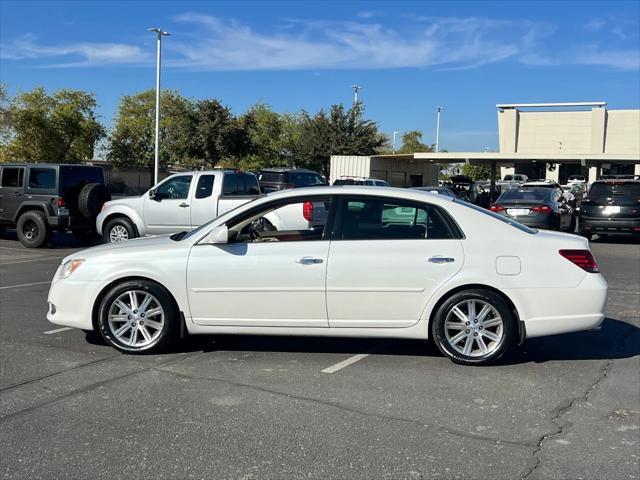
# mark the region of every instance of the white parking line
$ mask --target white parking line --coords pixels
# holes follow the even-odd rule
[[[22,284],[16,285],[4,286],[0,287],[0,290],[16,288],[19,288],[31,286],[51,283],[50,279],[49,281],[36,282],[32,283]]]
[[[73,329],[74,328],[68,327],[64,327],[62,328],[56,329],[48,331],[43,332],[44,334],[49,335]]]
[[[3,262],[1,265],[3,266],[16,264],[34,262],[41,261],[54,260],[59,260],[65,257],[63,256],[59,256],[61,257],[53,257],[37,258],[28,260],[24,260],[11,262]]]
[[[638,295],[640,292],[626,291],[613,289],[609,289],[609,292],[619,293],[626,294],[633,294]]]
[[[358,354],[348,358],[347,359],[320,371],[323,373],[333,373],[342,369],[365,358],[370,355],[367,353],[362,354]]]

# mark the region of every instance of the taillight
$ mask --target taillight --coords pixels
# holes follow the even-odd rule
[[[586,271],[590,273],[599,273],[599,268],[595,259],[592,254],[589,250],[584,250],[572,249],[570,250],[559,250],[560,255],[567,259],[579,267]]]
[[[535,206],[531,208],[531,211],[539,213],[549,214],[552,213],[552,208],[548,206]]]
[[[295,185],[293,184],[287,184],[282,188],[287,189],[291,189],[295,187]]]
[[[311,221],[313,212],[313,203],[311,202],[304,202],[303,205],[303,216],[307,221]]]
[[[63,198],[59,196],[57,199],[57,204],[58,208],[62,208],[65,207],[65,203]]]
[[[494,212],[500,212],[505,210],[505,208],[503,206],[499,205],[492,205],[490,208],[491,211]]]

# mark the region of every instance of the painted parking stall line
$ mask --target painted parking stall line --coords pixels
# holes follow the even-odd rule
[[[320,371],[323,373],[334,373],[365,358],[369,356],[369,353],[364,353],[362,354],[358,354],[348,358],[338,363],[326,368]]]
[[[27,287],[32,286],[46,284],[52,283],[50,282],[52,281],[48,280],[46,281],[36,282],[23,284],[4,286],[0,287],[0,290],[10,289]]]
[[[51,335],[56,333],[65,332],[63,331],[73,330],[73,328],[69,327],[62,327],[64,328],[60,328],[48,331],[42,332],[46,335]]]

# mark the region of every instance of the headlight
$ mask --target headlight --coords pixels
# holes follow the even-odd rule
[[[63,279],[68,277],[84,263],[86,259],[73,259],[68,261],[63,264],[62,269],[60,273],[60,278]]]

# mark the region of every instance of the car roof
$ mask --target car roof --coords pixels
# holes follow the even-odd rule
[[[345,195],[364,196],[391,197],[401,199],[412,200],[424,202],[425,194],[431,195],[431,197],[435,203],[447,203],[456,200],[451,197],[444,196],[414,189],[380,186],[361,186],[342,185],[338,186],[322,186],[306,187],[276,191],[264,195],[264,198],[272,199],[279,198],[285,199],[285,198],[311,195],[315,196],[322,195]]]
[[[264,168],[260,169],[260,172],[273,172],[278,173],[297,172],[301,172],[319,174],[318,172],[309,169],[299,168],[283,167],[279,168],[275,167],[276,168]]]
[[[34,167],[45,167],[54,168],[62,166],[84,167],[93,168],[102,168],[101,166],[95,165],[58,163],[32,163],[26,162],[20,163],[16,162],[14,163],[0,163],[0,166],[5,167],[27,167],[25,166]]]
[[[632,179],[618,178],[616,179],[601,179],[594,182],[594,184],[598,183],[605,184],[612,184],[631,183],[635,184],[636,183],[640,183],[640,179]]]

